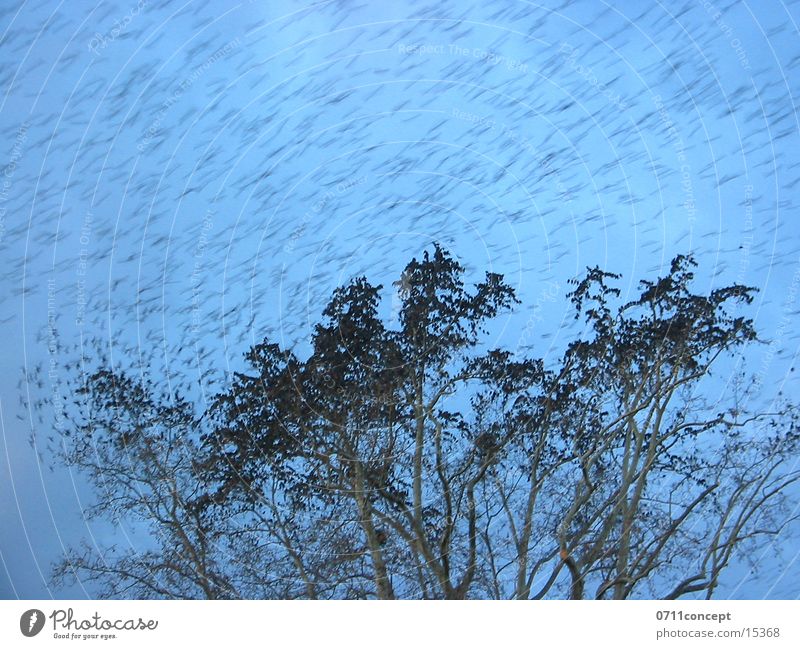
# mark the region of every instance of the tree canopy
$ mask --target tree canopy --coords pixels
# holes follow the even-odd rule
[[[336,289],[313,332],[311,350],[305,359],[267,339],[245,352],[248,370],[235,373],[206,408],[118,368],[104,367],[80,379],[64,460],[85,470],[98,488],[99,503],[88,513],[111,520],[134,519],[148,526],[153,540],[148,551],[98,552],[88,547],[72,551],[56,569],[56,578],[98,581],[106,596],[241,598],[604,598],[713,596],[726,567],[786,529],[794,519],[791,487],[800,475],[789,463],[798,450],[797,410],[790,402],[758,411],[729,390],[723,400],[704,387],[714,367],[740,372],[733,360],[748,345],[758,343],[752,320],[736,314],[753,301],[754,289],[736,284],[704,295],[692,292],[694,258],[676,256],[666,276],[641,282],[635,300],[621,302],[617,275],[594,267],[573,282],[568,298],[585,327],[555,362],[486,345],[490,321],[518,305],[517,296],[501,275],[489,272],[476,286],[465,286],[463,267],[437,244],[404,268],[398,322],[392,327],[379,316],[380,288],[361,276]]]

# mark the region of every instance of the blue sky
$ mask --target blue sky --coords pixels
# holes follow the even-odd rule
[[[747,360],[760,379],[760,400],[798,391],[796,378],[800,229],[794,201],[800,175],[796,97],[800,59],[797,2],[348,2],[169,2],[61,3],[49,1],[8,5],[0,10],[0,126],[2,133],[0,192],[0,328],[3,370],[0,386],[0,597],[92,596],[82,588],[54,592],[45,579],[62,548],[86,538],[144,545],[141,531],[126,536],[83,520],[80,504],[91,496],[79,477],[52,465],[46,439],[59,434],[57,407],[40,424],[24,404],[43,395],[67,396],[67,363],[83,354],[91,365],[96,343],[115,361],[178,383],[191,382],[201,400],[223,369],[237,368],[246,347],[267,335],[302,349],[331,289],[360,273],[385,286],[384,314],[392,316],[392,283],[412,256],[439,240],[477,277],[486,269],[506,274],[524,304],[497,324],[493,341],[513,349],[528,345],[547,359],[577,330],[566,303],[567,279],[593,264],[623,274],[623,298],[641,277],[654,277],[676,253],[696,252],[701,290],[738,281],[761,289],[749,313],[766,341]],[[739,567],[725,583],[729,597],[796,597],[800,565],[788,538],[770,551],[782,552],[789,568],[782,574],[770,557],[755,578]],[[42,386],[29,380],[36,365],[47,368]],[[63,348],[51,351],[50,324]]]

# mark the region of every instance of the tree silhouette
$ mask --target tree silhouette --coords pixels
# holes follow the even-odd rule
[[[691,292],[693,258],[676,256],[666,277],[641,282],[638,298],[623,305],[614,274],[594,268],[575,281],[568,296],[586,327],[554,364],[485,345],[490,320],[518,303],[514,292],[499,274],[487,273],[483,282],[467,289],[461,266],[438,245],[404,269],[399,325],[389,329],[379,316],[379,287],[361,277],[336,290],[313,333],[311,353],[304,359],[266,339],[246,352],[247,372],[235,373],[200,416],[190,400],[160,393],[155,385],[131,379],[122,369],[104,368],[82,379],[80,416],[73,416],[66,461],[87,471],[102,495],[94,515],[143,520],[152,532],[153,548],[143,553],[99,556],[87,548],[69,554],[56,569],[58,578],[98,579],[108,596],[318,598],[603,598],[713,596],[725,567],[781,533],[793,522],[790,487],[800,476],[786,461],[798,452],[797,410],[791,403],[756,412],[731,391],[712,397],[708,381],[713,367],[739,372],[731,359],[758,339],[751,320],[730,313],[752,302],[754,289],[736,285],[699,295]]]

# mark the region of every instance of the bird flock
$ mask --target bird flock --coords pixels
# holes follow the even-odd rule
[[[761,290],[749,313],[765,341],[751,356],[763,399],[796,389],[793,369],[799,341],[800,229],[795,200],[799,179],[797,94],[800,90],[800,12],[797,2],[544,0],[358,2],[343,0],[220,3],[125,0],[93,6],[43,0],[0,8],[0,166],[0,330],[3,334],[2,430],[7,464],[0,493],[11,524],[0,538],[9,594],[48,593],[42,581],[50,558],[87,531],[71,521],[81,493],[76,477],[47,472],[44,439],[55,429],[60,408],[70,401],[74,371],[108,361],[177,386],[192,385],[201,402],[230,371],[240,369],[246,348],[267,337],[301,354],[333,289],[362,274],[383,287],[383,314],[390,319],[403,266],[437,241],[464,265],[472,282],[488,271],[503,273],[522,301],[491,333],[493,344],[553,355],[576,330],[565,283],[591,265],[622,274],[622,298],[633,295],[639,280],[665,272],[674,254],[695,253],[699,290],[740,282]],[[28,537],[14,573],[11,546]],[[31,405],[44,396],[49,405],[38,419]],[[31,541],[30,526],[45,530]],[[761,597],[778,577],[753,594]]]

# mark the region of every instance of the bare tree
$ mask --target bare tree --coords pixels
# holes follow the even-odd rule
[[[76,410],[66,435],[63,458],[66,463],[85,472],[96,487],[98,500],[83,513],[90,519],[98,518],[116,523],[144,523],[152,536],[143,550],[112,547],[99,554],[89,544],[65,557],[55,570],[57,580],[79,577],[103,584],[102,595],[112,597],[221,598],[240,597],[243,593],[231,580],[233,563],[225,556],[221,539],[231,531],[225,526],[209,527],[196,505],[201,493],[194,462],[198,456],[196,422],[191,404],[177,396],[156,395],[154,387],[134,380],[122,373],[104,369],[92,374],[76,392],[83,408]]]
[[[786,402],[767,410],[727,388],[714,396],[712,369],[739,373],[735,355],[758,340],[751,320],[731,314],[734,306],[750,304],[754,289],[736,285],[699,295],[691,292],[693,258],[677,256],[665,278],[642,282],[636,300],[621,304],[614,274],[591,268],[568,295],[586,328],[554,364],[488,347],[481,341],[492,318],[517,303],[513,290],[495,273],[470,289],[464,287],[463,268],[438,246],[405,268],[399,324],[391,329],[379,319],[379,288],[360,277],[335,292],[314,332],[312,352],[304,360],[266,339],[246,353],[249,371],[236,373],[199,418],[189,400],[163,394],[118,372],[102,370],[85,380],[85,399],[66,460],[89,472],[104,497],[91,514],[113,519],[136,518],[151,526],[154,549],[114,560],[87,550],[66,558],[56,573],[100,580],[107,595],[161,597],[398,598],[602,598],[713,596],[728,565],[792,527],[791,488],[800,475],[788,462],[798,451],[797,409]]]

